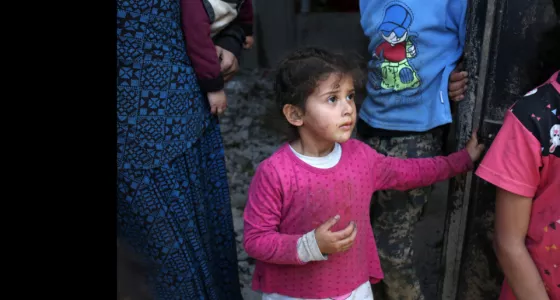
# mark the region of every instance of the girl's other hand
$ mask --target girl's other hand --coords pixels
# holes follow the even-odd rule
[[[350,222],[347,227],[339,231],[335,232],[330,231],[330,228],[336,224],[341,217],[338,215],[328,220],[317,228],[315,231],[315,238],[318,246],[322,254],[329,254],[346,251],[351,248],[353,244],[357,234],[357,228],[355,222]]]

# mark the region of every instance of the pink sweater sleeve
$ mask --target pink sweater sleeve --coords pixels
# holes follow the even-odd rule
[[[368,156],[373,172],[375,190],[384,190],[388,189],[407,190],[431,185],[432,184],[452,177],[458,174],[466,172],[473,168],[473,163],[466,149],[453,153],[448,156],[440,156],[429,158],[416,158],[404,159],[384,156],[369,147],[365,147],[369,150]]]
[[[248,255],[258,260],[270,263],[279,264],[305,264],[298,259],[297,246],[297,241],[303,235],[295,235],[283,234],[279,232],[279,226],[281,218],[281,211],[283,200],[283,194],[281,190],[281,182],[276,170],[270,163],[264,161],[258,168],[252,180],[248,194],[248,201],[244,211],[244,248]]]

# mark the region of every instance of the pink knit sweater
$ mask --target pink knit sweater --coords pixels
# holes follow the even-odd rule
[[[377,190],[390,189],[406,190],[429,185],[472,169],[472,162],[466,150],[443,157],[404,160],[381,155],[362,142],[352,139],[342,145],[342,156],[338,164],[328,169],[315,168],[298,159],[286,144],[259,165],[249,189],[249,196],[244,215],[244,246],[247,253],[257,260],[252,288],[267,293],[277,293],[287,296],[302,298],[326,298],[349,293],[367,280],[374,284],[383,278],[373,234],[370,224],[369,207],[372,193]],[[336,231],[343,229],[351,221],[356,221],[358,233],[352,248],[346,252],[329,255],[327,261],[315,261],[304,264],[298,258],[297,241],[301,236],[317,227],[338,213],[340,219],[331,230]]]

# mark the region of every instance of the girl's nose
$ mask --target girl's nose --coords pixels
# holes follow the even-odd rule
[[[354,111],[353,102],[349,101],[344,101],[343,114],[344,115],[351,115],[353,112]]]

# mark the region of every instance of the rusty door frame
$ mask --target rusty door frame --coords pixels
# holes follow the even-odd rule
[[[539,44],[546,41],[543,33],[559,21],[553,3],[558,0],[516,0],[468,0],[467,29],[465,52],[465,67],[469,72],[469,83],[465,100],[458,104],[454,125],[454,152],[464,147],[473,130],[479,128],[479,140],[489,147],[493,139],[503,124],[503,113],[525,93],[535,86],[527,72],[542,63],[538,58]],[[471,299],[496,299],[503,279],[496,257],[492,253],[493,215],[481,216],[484,212],[493,211],[494,189],[482,180],[474,177],[473,171],[456,177],[450,182],[448,203],[444,233],[444,278],[440,283],[438,294],[442,300]],[[477,269],[477,264],[484,264],[484,273]],[[493,293],[487,297],[480,294],[482,292]],[[469,283],[470,278],[475,280]]]
[[[480,126],[484,99],[485,85],[493,35],[497,0],[482,1],[478,0],[471,0],[468,5],[467,20],[467,29],[465,52],[465,67],[469,72],[469,84],[465,99],[457,105],[457,113],[454,120],[456,124],[455,137],[455,151],[463,148],[470,137],[471,133]],[[458,176],[450,181],[449,190],[448,206],[444,231],[444,255],[445,265],[443,282],[440,287],[441,300],[457,300],[457,289],[459,282],[462,255],[467,225],[468,210],[471,198],[471,189],[473,181],[473,171],[466,174]]]

